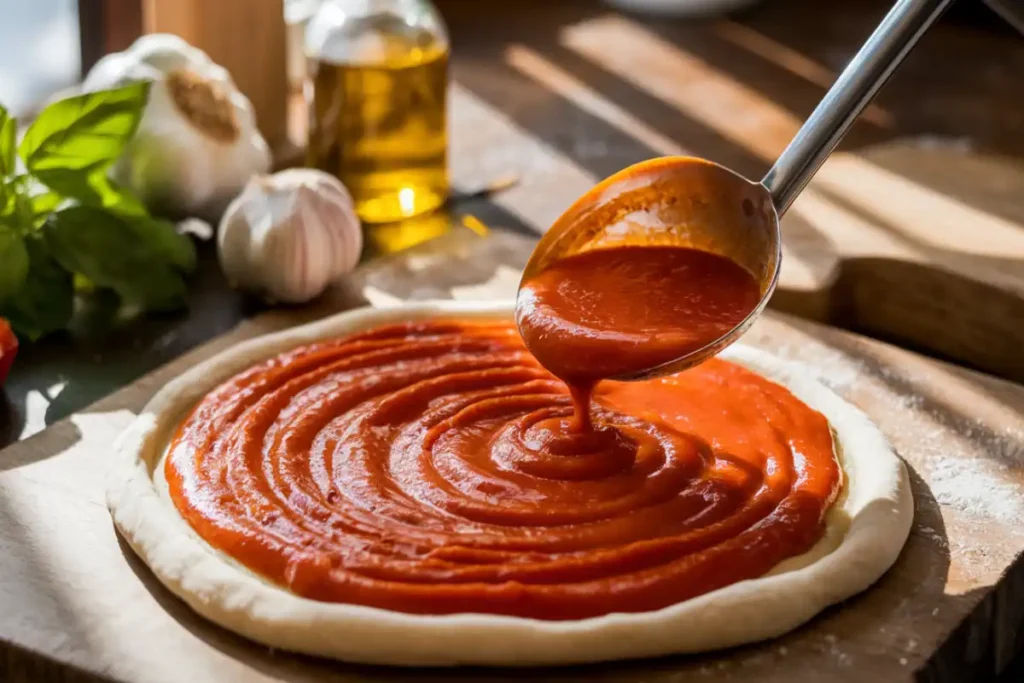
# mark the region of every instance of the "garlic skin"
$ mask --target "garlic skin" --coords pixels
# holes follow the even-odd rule
[[[290,169],[271,175],[254,178],[228,207],[220,223],[218,234],[218,254],[223,272],[232,285],[259,293],[272,302],[301,303],[311,300],[354,268],[358,262],[363,244],[361,226],[350,194],[340,181],[328,174],[312,169]]]
[[[149,99],[137,132],[113,170],[115,179],[135,192],[151,209],[167,215],[215,218],[253,175],[267,172],[271,164],[270,150],[257,128],[251,103],[238,89],[225,69],[217,65],[202,51],[174,35],[153,34],[140,37],[127,51],[106,55],[91,69],[82,86],[85,92],[111,88],[143,80],[152,82]]]

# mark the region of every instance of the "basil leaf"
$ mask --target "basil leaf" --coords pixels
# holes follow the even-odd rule
[[[15,118],[11,117],[6,109],[0,106],[0,176],[7,176],[12,175],[15,171],[16,131],[17,122]]]
[[[14,176],[16,177],[0,178],[0,220],[16,227],[20,227],[21,214],[25,180],[24,176]]]
[[[126,305],[149,309],[166,310],[182,306],[185,302],[186,287],[183,278],[168,262],[165,247],[147,236],[133,224],[131,219],[93,207],[83,206],[72,206],[55,213],[43,226],[43,233],[48,247],[56,260],[66,269],[84,276],[98,287],[113,289]]]
[[[140,82],[112,90],[88,93],[58,101],[44,109],[26,132],[18,148],[19,153],[29,171],[47,185],[46,173],[55,169],[74,170],[92,172],[105,169],[121,155],[125,145],[133,136],[141,119],[147,101],[150,83]]]
[[[96,207],[101,207],[121,214],[145,216],[147,211],[143,204],[134,197],[116,186],[107,175],[108,162],[103,161],[81,169],[57,168],[41,169],[35,172],[37,179],[55,192],[84,204]]]
[[[105,173],[101,176],[90,177],[89,184],[102,202],[102,206],[122,215],[146,217],[150,215],[144,204],[133,195],[116,185]]]
[[[53,212],[64,201],[64,197],[60,193],[50,190],[33,195],[29,199],[29,203],[34,223],[39,224]]]
[[[31,237],[24,240],[29,262],[28,275],[15,297],[5,303],[0,303],[0,315],[8,320],[16,332],[21,336],[34,340],[50,332],[64,328],[70,319],[73,311],[73,293],[71,283],[71,275],[50,257],[42,240],[37,237]]]
[[[22,237],[12,227],[5,225],[0,225],[0,304],[12,298],[21,288],[27,278],[29,267],[29,257]]]
[[[154,251],[164,257],[171,265],[184,272],[192,272],[196,266],[196,254],[195,247],[191,239],[186,235],[179,233],[175,225],[169,221],[148,217],[133,217],[129,223],[140,239],[149,243]]]
[[[17,176],[12,178],[0,179],[0,225],[5,226],[19,235],[27,235],[33,229],[30,201],[24,190],[27,178],[23,176]]]

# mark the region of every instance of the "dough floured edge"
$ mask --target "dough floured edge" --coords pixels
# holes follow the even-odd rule
[[[359,309],[245,342],[196,366],[160,390],[115,444],[116,456],[109,479],[108,504],[117,529],[165,586],[207,619],[268,646],[359,663],[431,666],[460,664],[517,666],[580,663],[714,650],[779,636],[807,621],[823,609],[868,588],[894,563],[911,529],[913,505],[906,469],[875,425],[865,415],[796,367],[759,350],[737,345],[721,355],[783,385],[829,420],[837,437],[846,478],[843,497],[829,514],[825,537],[807,553],[784,563],[786,570],[741,582],[654,612],[610,615],[567,623],[479,614],[424,616],[306,599],[270,584],[230,562],[193,533],[168,500],[159,493],[152,476],[172,430],[190,407],[216,385],[257,361],[294,346],[400,320],[446,316],[510,319],[512,304],[471,304],[439,300],[381,309]]]

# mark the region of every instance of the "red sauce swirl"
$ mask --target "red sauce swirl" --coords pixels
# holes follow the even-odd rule
[[[766,572],[780,561],[808,550],[820,537],[824,518],[842,480],[827,421],[783,388],[727,361],[713,360],[679,375],[642,383],[600,383],[594,393],[592,432],[571,433],[572,405],[566,386],[537,364],[511,325],[450,321],[395,325],[295,349],[242,372],[209,393],[180,425],[164,464],[171,500],[200,537],[266,579],[308,598],[424,614],[475,612],[561,620],[658,609]]]

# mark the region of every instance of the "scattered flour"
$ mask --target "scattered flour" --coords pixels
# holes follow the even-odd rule
[[[940,504],[974,517],[994,520],[1009,525],[1024,524],[1024,500],[1012,480],[1013,472],[1024,465],[1024,434],[1010,428],[994,435],[984,423],[965,420],[949,425],[948,416],[925,409],[925,397],[915,394],[898,392],[896,388],[907,384],[907,378],[898,371],[870,367],[850,354],[822,345],[797,344],[778,349],[777,354],[798,365],[808,374],[840,394],[848,393],[858,381],[876,379],[888,384],[888,391],[874,393],[874,399],[893,411],[917,410],[925,413],[936,428],[915,443],[922,458],[915,458],[915,464],[921,467],[932,494]],[[964,442],[980,443],[984,458],[971,457],[961,451]],[[934,540],[942,540],[941,534],[930,528],[919,530]]]
[[[849,391],[861,380],[875,378],[885,381],[892,386],[905,380],[901,375],[882,368],[871,368],[862,361],[847,353],[831,347],[815,344],[812,351],[808,354],[808,347],[802,344],[779,348],[776,352],[779,356],[800,367],[802,371],[841,395]],[[908,409],[917,407],[924,401],[920,396],[898,393],[893,389],[878,396],[896,409]]]
[[[825,647],[821,648],[834,658],[836,664],[842,667],[847,667],[851,665],[853,661],[852,656],[842,648],[841,644],[837,636],[829,633],[824,635]]]
[[[805,373],[838,393],[842,393],[852,387],[855,383],[865,372],[865,367],[859,362],[853,359],[849,355],[828,347],[815,347],[813,354],[813,363],[803,360],[807,355],[807,349],[802,346],[788,346],[777,349],[776,354],[800,368]]]
[[[970,459],[953,455],[947,456],[936,453],[927,460],[928,480],[932,494],[939,503],[970,515],[992,519],[1010,525],[1024,523],[1024,502],[1021,498],[1017,487],[1005,481],[998,475],[998,471],[1007,471],[1009,467],[991,460]]]
[[[948,548],[948,540],[943,533],[929,526],[922,526],[915,527],[914,531],[925,536],[933,543],[942,548]]]

